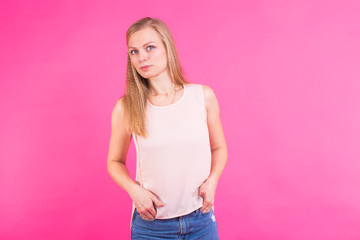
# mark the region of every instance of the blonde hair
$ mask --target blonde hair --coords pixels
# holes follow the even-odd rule
[[[147,137],[147,131],[145,125],[146,116],[145,113],[147,100],[150,86],[148,80],[140,75],[130,61],[130,56],[128,51],[125,90],[123,101],[124,116],[126,125],[131,132],[143,137]],[[147,17],[139,20],[132,24],[128,29],[126,33],[126,42],[128,47],[129,40],[133,33],[149,27],[154,29],[157,32],[165,47],[168,61],[168,66],[167,66],[172,82],[176,85],[181,85],[189,83],[184,76],[172,35],[169,29],[165,23],[159,19]]]

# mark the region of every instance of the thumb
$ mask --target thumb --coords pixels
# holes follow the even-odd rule
[[[161,207],[165,204],[155,196],[153,196],[152,199],[156,206],[159,207]]]

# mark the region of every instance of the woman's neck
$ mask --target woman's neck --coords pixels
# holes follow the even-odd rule
[[[175,84],[169,79],[171,78],[161,78],[163,79],[157,78],[159,79],[150,79],[149,81],[150,85],[150,89],[149,93],[154,96],[159,95],[168,95],[174,92],[176,88]]]

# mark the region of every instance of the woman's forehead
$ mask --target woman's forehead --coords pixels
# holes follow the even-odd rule
[[[150,42],[155,43],[159,43],[160,41],[160,39],[156,31],[150,28],[146,28],[148,29],[143,29],[133,33],[129,39],[129,43],[128,44],[129,48],[137,48],[142,46]]]

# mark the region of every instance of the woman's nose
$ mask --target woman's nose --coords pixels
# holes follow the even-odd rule
[[[148,53],[143,51],[141,51],[140,54],[140,61],[144,61],[148,59]]]

